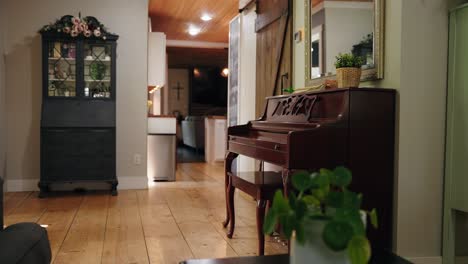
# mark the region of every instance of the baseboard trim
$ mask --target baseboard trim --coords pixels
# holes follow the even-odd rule
[[[40,179],[18,179],[16,180],[6,180],[5,184],[6,188],[6,192],[11,192],[34,191],[40,191],[37,185]],[[119,182],[118,189],[120,190],[144,189],[148,189],[148,178],[145,176],[122,176],[117,178]],[[57,188],[61,190],[73,189],[67,184],[59,184],[62,185]],[[96,189],[102,189],[102,183],[96,182]],[[93,183],[86,183],[86,186],[91,186],[88,188],[93,188]]]
[[[6,192],[12,192],[33,191],[38,191],[39,189],[37,185],[39,181],[39,179],[28,179],[8,180],[8,178],[5,182],[6,188]]]
[[[436,256],[432,257],[421,257],[407,258],[407,260],[415,264],[442,264],[442,257],[440,256]]]
[[[148,189],[148,180],[147,176],[121,176],[117,178],[119,182],[118,189],[124,190],[141,189]]]

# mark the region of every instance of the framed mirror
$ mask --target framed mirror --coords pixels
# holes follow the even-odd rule
[[[384,14],[385,0],[304,0],[305,10],[305,51],[306,61],[305,70],[306,86],[315,86],[323,83],[325,79],[335,79],[336,72],[335,65],[335,57],[341,53],[351,53],[362,58],[364,63],[362,67],[362,72],[361,81],[383,79],[384,55]]]

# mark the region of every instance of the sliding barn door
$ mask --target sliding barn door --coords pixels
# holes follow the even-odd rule
[[[260,116],[263,112],[265,105],[265,97],[275,95],[281,94],[283,89],[290,87],[291,83],[292,73],[292,11],[290,0],[257,0],[257,10],[256,29],[257,35],[256,100],[256,116]]]

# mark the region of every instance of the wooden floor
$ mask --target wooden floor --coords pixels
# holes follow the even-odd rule
[[[36,192],[5,193],[5,221],[7,226],[19,222],[36,222],[47,227],[53,255],[53,263],[167,263],[174,264],[189,258],[213,258],[233,256],[256,255],[257,245],[255,222],[255,201],[237,193],[235,201],[236,211],[236,231],[233,239],[228,239],[221,224],[225,214],[223,165],[208,165],[204,163],[185,163],[178,166],[177,181],[169,183],[156,183],[147,190],[138,190],[120,191],[118,196],[112,197],[106,192],[94,192],[83,194],[70,193],[38,200]],[[266,238],[266,254],[277,254],[287,252],[287,248],[270,238]]]

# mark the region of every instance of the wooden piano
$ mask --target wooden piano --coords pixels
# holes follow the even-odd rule
[[[260,119],[241,125],[228,128],[228,149],[226,157],[226,189],[233,161],[238,155],[243,155],[283,167],[283,182],[287,182],[293,170],[317,170],[321,168],[333,168],[340,165],[348,167],[353,173],[353,182],[349,189],[363,194],[364,202],[363,206],[367,209],[376,208],[379,216],[379,227],[376,231],[369,228],[369,237],[374,247],[392,249],[394,165],[395,114],[396,91],[392,89],[367,88],[351,88],[347,89],[337,89],[280,96],[268,97],[264,113]]]

